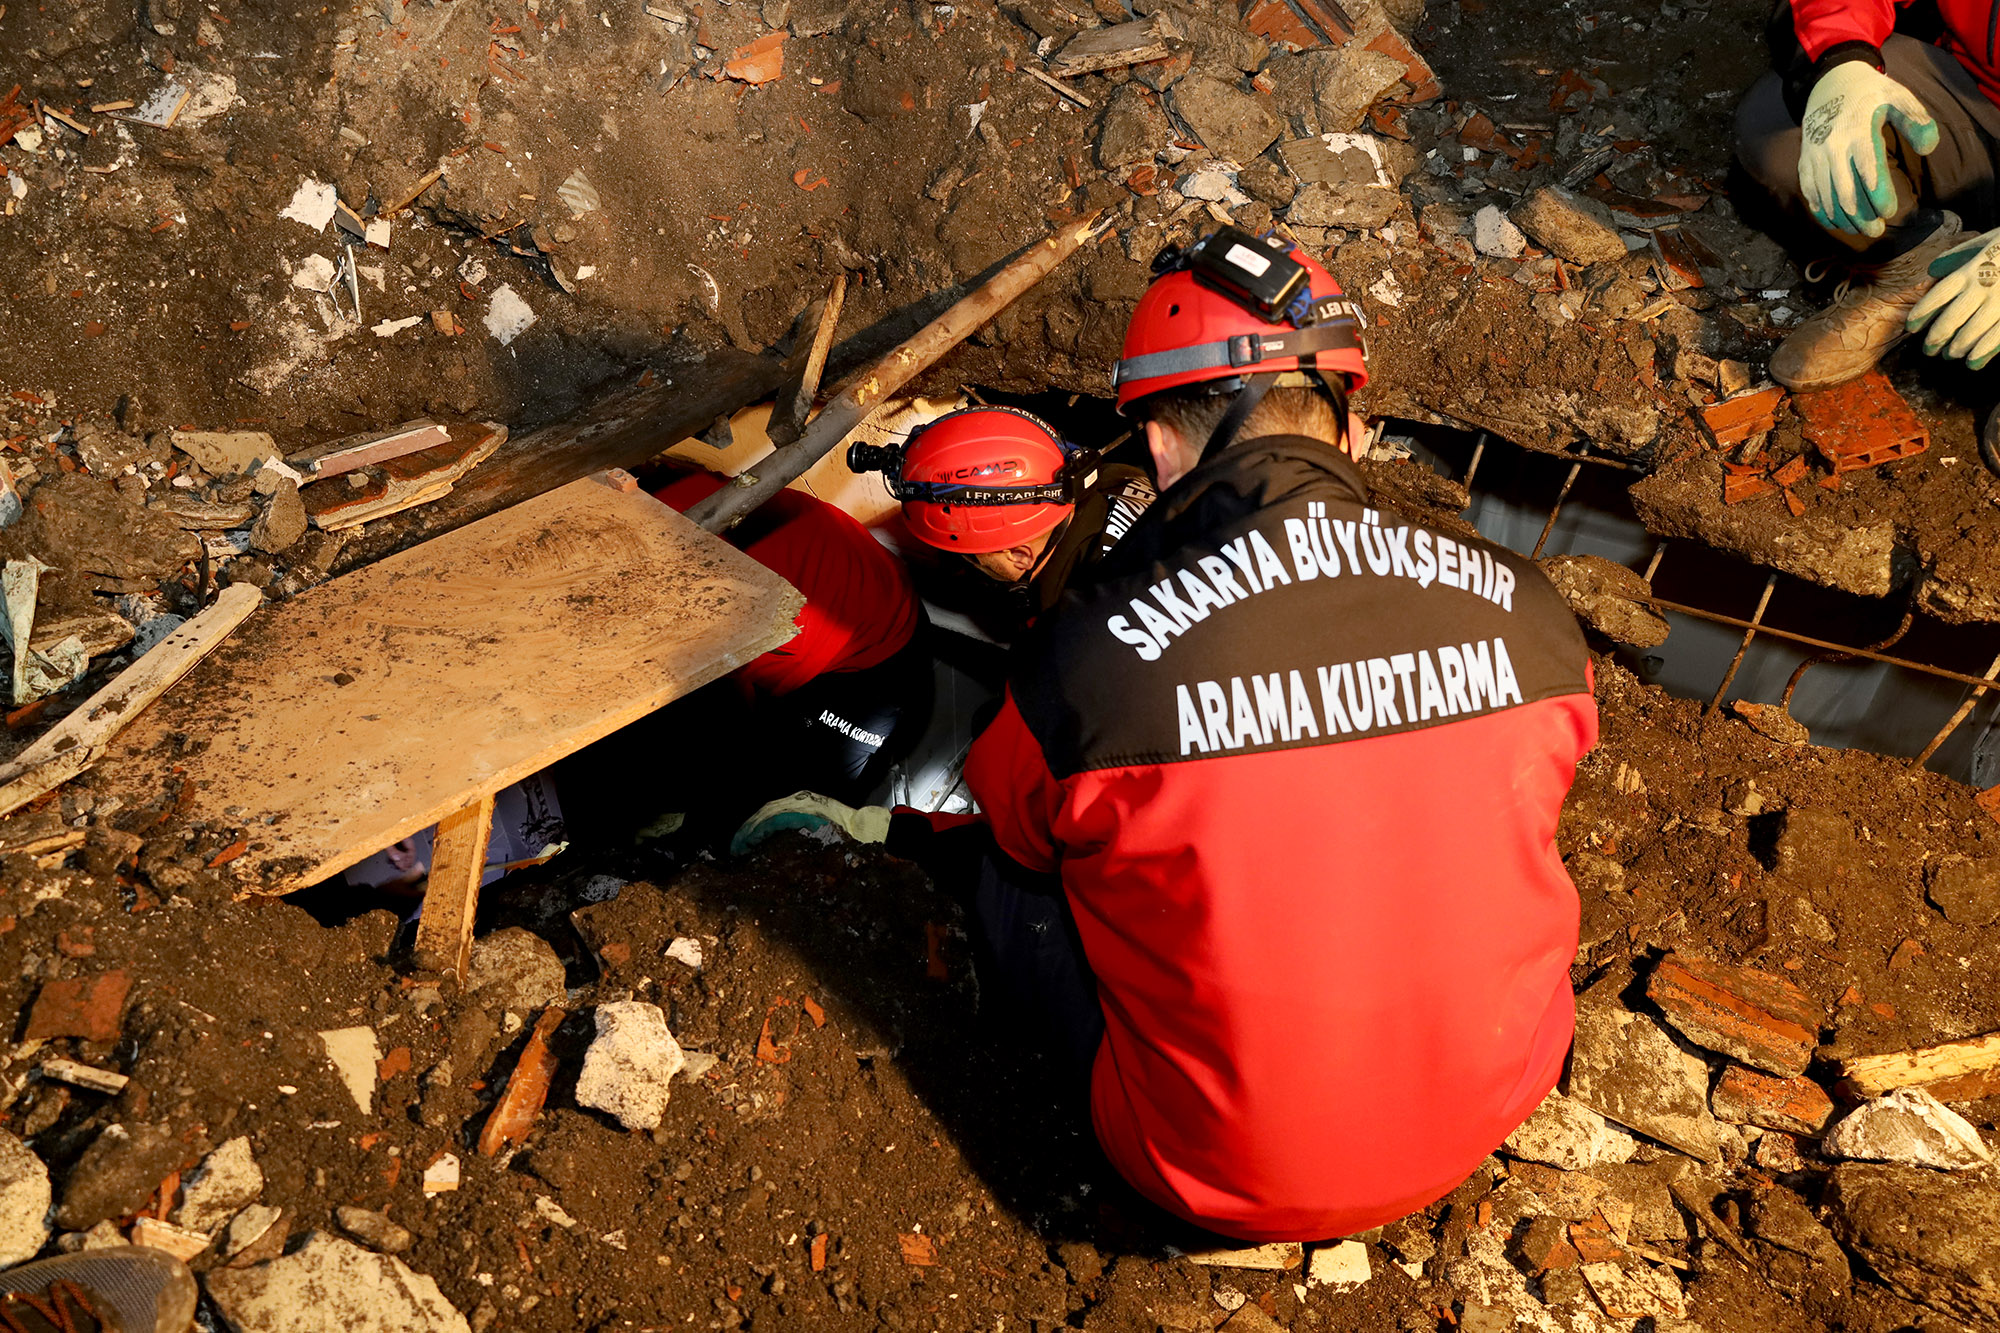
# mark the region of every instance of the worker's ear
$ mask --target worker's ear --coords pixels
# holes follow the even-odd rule
[[[1192,468],[1192,460],[1188,459],[1185,440],[1174,426],[1153,419],[1143,422],[1148,448],[1153,461],[1160,488],[1165,490]]]
[[[1368,426],[1361,415],[1350,410],[1347,415],[1343,443],[1343,450],[1352,459],[1358,462],[1362,459],[1368,434]]]

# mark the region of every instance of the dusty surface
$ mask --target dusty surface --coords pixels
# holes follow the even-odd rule
[[[288,1237],[329,1226],[337,1206],[378,1208],[415,1235],[405,1260],[480,1326],[591,1329],[752,1324],[770,1328],[1046,1326],[1112,1330],[1210,1327],[1239,1293],[1297,1329],[1431,1330],[1498,1295],[1517,1233],[1584,1187],[1498,1157],[1448,1200],[1367,1244],[1373,1278],[1354,1290],[1294,1289],[1294,1275],[1205,1269],[1173,1255],[1198,1241],[1131,1195],[1102,1163],[1048,1069],[1014,1042],[1006,1015],[980,1011],[954,907],[911,867],[871,850],[788,839],[749,863],[679,867],[658,852],[489,890],[483,931],[525,925],[562,954],[569,984],[550,1103],[513,1156],[482,1159],[471,1147],[537,1012],[504,986],[467,995],[399,964],[394,918],[378,910],[331,929],[285,902],[228,903],[223,871],[103,875],[6,858],[0,1005],[25,1011],[51,983],[121,971],[132,983],[115,1040],[15,1043],[5,1066],[6,1127],[52,1166],[58,1188],[101,1201],[77,1225],[146,1208],[168,1171],[247,1134]],[[1827,1014],[1820,1055],[1884,1051],[1993,1029],[2000,976],[1994,926],[1955,926],[1925,899],[1926,870],[1946,855],[2000,855],[2000,830],[1962,787],[1867,754],[1788,748],[1641,685],[1608,660],[1599,662],[1605,742],[1583,765],[1558,836],[1584,901],[1578,986],[1671,950],[1757,965],[1795,980]],[[1713,1333],[1954,1327],[1873,1282],[1759,1243],[1747,1268],[1662,1199],[1663,1181],[1682,1171],[1737,1224],[1777,1194],[1812,1208],[1830,1177],[1803,1138],[1799,1170],[1752,1168],[1742,1136],[1723,1125],[1723,1165],[1703,1169],[1660,1146],[1588,1173],[1639,1208],[1634,1239],[1691,1261],[1689,1318]],[[685,1049],[717,1058],[699,1077],[677,1079],[659,1130],[632,1133],[572,1100],[594,1003],[631,998],[658,1003]],[[361,1114],[313,1034],[360,1024],[373,1029],[382,1061],[371,1114]],[[107,1123],[156,1128],[158,1158],[80,1184],[74,1165]],[[1543,1279],[1533,1300],[1569,1329],[1614,1328],[1568,1271]],[[134,1083],[116,1098],[62,1087],[33,1073],[56,1053],[130,1074]],[[426,1199],[418,1178],[445,1151],[462,1160],[462,1188]],[[1728,813],[1750,781],[1769,803],[1751,817]],[[676,938],[699,942],[700,970],[664,955]],[[1996,1101],[1959,1106],[1991,1136]],[[566,917],[580,907],[596,953]]]

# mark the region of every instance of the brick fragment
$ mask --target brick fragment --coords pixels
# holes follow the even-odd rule
[[[35,1000],[23,1038],[28,1041],[61,1037],[74,1037],[92,1041],[110,1042],[118,1038],[124,1006],[132,984],[128,973],[122,969],[94,976],[46,982]]]
[[[1542,1215],[1531,1220],[1518,1241],[1520,1254],[1531,1274],[1536,1275],[1552,1270],[1576,1268],[1583,1260],[1569,1241],[1566,1224],[1554,1216]]]
[[[1669,1023],[1691,1041],[1770,1073],[1797,1076],[1810,1063],[1823,1015],[1803,991],[1785,978],[1744,967],[1711,962],[1677,953],[1663,960],[1648,980],[1647,996],[1659,1007]]]
[[[1734,1065],[1727,1068],[1711,1094],[1711,1107],[1718,1120],[1798,1134],[1812,1134],[1822,1129],[1831,1117],[1834,1108],[1830,1097],[1818,1084],[1804,1077],[1779,1078]]]
[[[1800,395],[1794,403],[1803,423],[1803,435],[1828,457],[1837,473],[1872,467],[1923,453],[1930,443],[1927,429],[1881,371],[1876,371],[1834,388]]]
[[[1785,391],[1776,385],[1755,392],[1743,394],[1699,409],[1701,418],[1718,446],[1728,446],[1775,428],[1777,412],[1785,397]]]

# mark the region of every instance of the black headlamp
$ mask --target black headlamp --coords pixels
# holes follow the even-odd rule
[[[1156,275],[1186,270],[1200,283],[1271,323],[1288,323],[1297,329],[1318,323],[1348,308],[1340,297],[1315,297],[1310,288],[1310,271],[1292,255],[1292,247],[1274,236],[1255,236],[1234,226],[1225,226],[1185,247],[1169,246],[1155,256],[1152,267]]]
[[[1053,481],[1014,486],[988,485],[975,482],[910,481],[903,476],[905,454],[923,433],[918,430],[905,443],[879,446],[857,442],[849,447],[846,463],[854,473],[881,472],[892,496],[899,501],[966,506],[995,506],[1025,504],[1073,505],[1097,479],[1101,456],[1091,448],[1060,442],[1066,456]]]

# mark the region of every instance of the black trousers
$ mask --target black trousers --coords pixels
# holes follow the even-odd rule
[[[1786,102],[1783,79],[1777,72],[1766,73],[1751,87],[1738,108],[1735,125],[1736,155],[1747,176],[1778,210],[1789,233],[1782,238],[1807,259],[1822,257],[1886,261],[1923,239],[1906,224],[1924,210],[1948,209],[1960,215],[1969,237],[2000,225],[2000,184],[1996,184],[1996,162],[2000,162],[2000,112],[1956,59],[1941,48],[1902,34],[1889,36],[1882,49],[1887,75],[1917,95],[1939,126],[1940,141],[1932,153],[1920,156],[1908,150],[1894,130],[1885,130],[1889,167],[1897,187],[1897,209],[1887,220],[1886,235],[1876,238],[1826,230],[1812,218],[1800,189],[1798,167],[1802,141],[1800,122]]]

